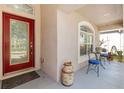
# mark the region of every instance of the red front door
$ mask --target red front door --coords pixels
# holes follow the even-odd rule
[[[4,73],[6,73],[19,70],[31,67],[34,67],[34,20],[27,18],[19,16],[13,15],[14,14],[3,13],[3,69]]]

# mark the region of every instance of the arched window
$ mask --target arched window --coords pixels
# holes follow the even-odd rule
[[[80,26],[80,56],[86,55],[88,52],[92,52],[93,50],[93,33],[89,27],[85,26],[81,25],[83,26]]]
[[[78,60],[79,63],[86,61],[88,58],[88,54],[87,56],[88,52],[91,52],[95,50],[95,31],[93,27],[89,22],[83,21],[84,22],[80,22],[78,26],[78,58],[79,62]]]

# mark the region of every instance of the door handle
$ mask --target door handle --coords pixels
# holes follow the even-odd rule
[[[32,56],[32,49],[33,47],[32,42],[30,42],[30,53]]]
[[[30,45],[30,49],[31,48],[34,46]]]

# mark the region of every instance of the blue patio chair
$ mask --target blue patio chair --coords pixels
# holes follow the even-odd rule
[[[108,53],[101,53],[100,56],[102,60],[103,58],[105,63],[107,61],[110,65],[110,63],[109,59],[108,61],[109,55]]]
[[[101,64],[100,61],[99,61],[97,56],[96,53],[88,53],[88,59],[89,57],[88,62],[87,75],[90,70],[94,70],[97,74],[98,78],[99,76],[99,65]],[[92,69],[91,67],[92,65]]]

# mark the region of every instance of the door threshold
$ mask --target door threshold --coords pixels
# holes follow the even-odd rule
[[[29,72],[34,71],[37,69],[33,67],[29,67],[31,68],[28,68],[20,70],[7,73],[6,72],[2,78],[2,80],[13,77],[19,75],[24,74]]]

